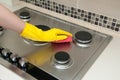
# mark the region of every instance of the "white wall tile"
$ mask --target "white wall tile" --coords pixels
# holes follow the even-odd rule
[[[67,6],[73,7],[85,10],[91,12],[93,12],[99,14],[105,15],[112,18],[120,19],[120,0],[50,0],[61,4],[63,4]]]
[[[120,0],[79,0],[79,2],[77,4],[77,8],[78,8],[92,12],[94,12],[100,14],[106,15],[117,19],[120,19]]]
[[[12,4],[12,0],[0,0],[0,2],[7,3],[5,4],[11,5]]]

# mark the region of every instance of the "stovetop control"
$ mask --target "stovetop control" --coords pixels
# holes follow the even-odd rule
[[[2,35],[3,34],[5,29],[1,26],[0,27],[0,35]]]
[[[13,63],[17,63],[18,62],[20,57],[16,54],[12,53],[10,56],[10,61]]]
[[[18,62],[18,67],[23,70],[26,71],[28,70],[29,66],[29,64],[25,58],[20,58]]]
[[[10,58],[11,53],[12,54],[9,49],[2,49],[1,52],[1,56],[5,59],[9,60]]]
[[[14,65],[20,69],[31,75],[38,80],[58,80],[58,79],[52,76],[39,68],[28,62],[25,58],[21,57],[14,53],[13,53],[8,49],[1,47],[0,48],[0,58],[2,58],[10,63]]]

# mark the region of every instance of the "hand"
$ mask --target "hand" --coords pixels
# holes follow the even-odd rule
[[[49,30],[45,31],[42,30],[38,28],[31,24],[27,23],[26,24],[21,34],[22,37],[36,41],[48,42],[52,42],[66,39],[68,36],[72,36],[72,34],[63,30],[57,28],[53,28]]]
[[[53,28],[47,31],[43,31],[43,38],[41,38],[45,41],[57,41],[66,39],[68,36],[72,36],[72,34],[70,34],[70,33],[60,29],[56,28]]]

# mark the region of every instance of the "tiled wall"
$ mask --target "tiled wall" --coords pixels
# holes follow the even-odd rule
[[[78,0],[73,0],[75,1],[71,0],[64,0],[66,1],[62,0],[21,0],[19,1],[24,1],[24,2],[32,4],[37,6],[40,7],[53,11],[57,13],[72,17],[73,18],[82,20],[92,24],[97,25],[101,27],[103,27],[119,32],[120,30],[120,21],[118,19],[109,17],[105,15],[99,14],[101,13],[96,13],[91,10],[92,11],[88,10],[85,10],[78,7],[81,5],[76,5],[78,2]]]

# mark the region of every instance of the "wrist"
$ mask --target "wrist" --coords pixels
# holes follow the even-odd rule
[[[19,27],[17,31],[17,32],[21,34],[23,31],[26,25],[26,22],[22,22],[22,23]]]

